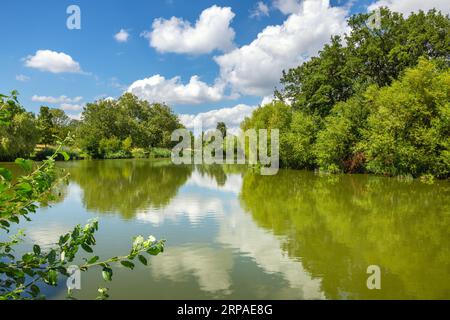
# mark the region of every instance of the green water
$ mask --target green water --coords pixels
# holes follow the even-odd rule
[[[233,166],[175,166],[166,161],[132,160],[74,162],[61,164],[71,175],[71,181],[58,202],[51,207],[41,209],[30,223],[25,224],[28,240],[26,250],[33,241],[47,247],[74,225],[98,217],[100,222],[96,251],[103,258],[128,252],[132,237],[139,234],[168,239],[165,254],[151,258],[150,267],[139,266],[133,272],[118,266],[114,271],[114,281],[108,285],[112,299],[391,299],[450,299],[450,182],[441,180],[430,186],[420,182],[362,175],[343,175],[321,176],[312,172],[281,170],[277,176],[260,176],[245,167]],[[77,298],[93,299],[97,288],[105,285],[98,269],[82,275],[82,290],[76,293]],[[366,285],[368,265],[378,265],[381,269],[381,290],[369,290]],[[49,298],[60,299],[65,297],[65,284],[63,280],[58,288],[45,290]]]

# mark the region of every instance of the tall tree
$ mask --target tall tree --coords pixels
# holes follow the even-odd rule
[[[40,110],[38,117],[38,127],[40,131],[40,137],[41,135],[40,143],[44,144],[45,145],[53,144],[55,141],[54,135],[56,134],[56,131],[53,124],[53,115],[50,111],[50,108],[46,106],[42,106],[41,105]]]

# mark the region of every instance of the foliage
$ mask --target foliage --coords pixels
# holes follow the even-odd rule
[[[171,151],[170,149],[162,148],[151,148],[149,152],[149,157],[152,158],[170,158],[171,156]]]
[[[361,131],[366,127],[367,118],[369,113],[369,109],[363,97],[356,96],[345,102],[341,102],[334,106],[329,116],[325,118],[324,128],[317,135],[317,140],[314,149],[317,159],[317,166],[321,169],[330,172],[356,172],[362,170],[362,162],[364,157],[357,148],[357,143],[362,140],[362,135]]]
[[[318,57],[314,57],[309,61],[296,68],[283,73],[281,84],[285,86],[282,93],[277,92],[277,96],[287,101],[291,102],[294,109],[313,114],[317,114],[321,116],[326,116],[336,102],[348,99],[353,93],[353,76],[350,68],[347,63],[348,55],[348,49],[342,45],[342,39],[337,36],[332,38],[331,44],[325,45],[324,49],[320,52]]]
[[[256,109],[251,116],[252,117],[247,117],[241,125],[242,130],[245,131],[249,129],[257,129],[255,130],[264,129],[279,129],[281,133],[289,128],[292,120],[292,111],[291,107],[284,103],[280,101],[276,100],[266,105]]]
[[[19,103],[17,97],[17,92],[12,92],[10,96],[0,95],[0,161],[11,161],[18,157],[28,157],[33,150],[39,138],[39,134],[34,117],[31,113],[26,112],[24,108]]]
[[[369,116],[368,127],[364,135],[365,139],[361,143],[361,148],[368,158],[367,167],[370,171],[381,174],[397,175],[409,173],[416,177],[425,174],[430,174],[440,177],[447,177],[450,172],[450,72],[448,68],[443,71],[438,68],[436,63],[425,60],[421,60],[418,67],[407,71],[403,77],[386,88],[369,90],[368,98],[372,107],[375,111]]]
[[[280,161],[283,166],[294,168],[314,168],[315,164],[314,144],[316,139],[316,136],[322,125],[320,117],[307,114],[301,111],[293,112],[292,120],[290,128],[287,132],[283,132],[280,137]]]
[[[133,148],[131,151],[132,157],[136,159],[140,159],[147,158],[148,156],[146,150],[142,148]]]
[[[46,145],[54,145],[58,139],[62,139],[75,131],[79,121],[72,120],[67,116],[63,110],[59,109],[50,108],[46,106],[41,106],[40,111],[37,118],[37,123],[40,133],[40,143]]]
[[[83,120],[80,125],[77,134],[80,147],[84,150],[91,156],[95,158],[110,158],[117,155],[121,157],[127,155],[129,158],[132,148],[140,148],[147,149],[153,147],[161,147],[166,148],[172,146],[171,137],[171,133],[176,129],[181,127],[178,118],[167,105],[155,104],[150,105],[147,101],[139,100],[135,95],[127,93],[117,100],[101,100],[94,103],[87,104],[83,113]]]

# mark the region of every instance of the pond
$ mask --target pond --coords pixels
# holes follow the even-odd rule
[[[59,163],[72,175],[58,202],[32,216],[33,221],[19,226],[26,228],[26,241],[18,251],[30,250],[31,242],[47,247],[56,242],[60,234],[69,231],[73,226],[98,217],[100,225],[97,240],[96,253],[104,258],[128,253],[134,235],[150,235],[167,240],[166,250],[162,255],[150,258],[149,267],[138,266],[133,272],[121,266],[114,267],[114,282],[105,284],[98,269],[82,274],[82,289],[74,295],[81,299],[94,299],[99,286],[109,286],[111,299],[392,299],[450,299],[450,182],[438,181],[432,185],[411,181],[365,175],[322,175],[306,171],[280,170],[277,176],[262,176],[243,166],[176,166],[165,160],[107,160]],[[366,284],[369,265],[378,265],[381,271],[381,290],[369,290]],[[49,299],[65,299],[65,280],[57,289],[44,289]]]

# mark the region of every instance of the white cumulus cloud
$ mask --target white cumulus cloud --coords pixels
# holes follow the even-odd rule
[[[379,7],[389,7],[393,11],[399,12],[405,14],[403,15],[408,15],[412,12],[416,12],[420,10],[427,11],[434,8],[441,11],[445,14],[450,14],[450,1],[446,0],[379,0],[369,6],[369,12]]]
[[[187,114],[183,114],[179,115],[180,120],[183,125],[188,129],[194,129],[195,125],[201,124],[204,131],[207,131],[216,128],[218,122],[225,122],[229,131],[233,134],[236,134],[239,130],[240,124],[246,117],[251,115],[252,113],[257,107],[245,105],[246,104],[239,104],[233,107],[213,110],[195,115]]]
[[[57,52],[49,50],[39,50],[33,55],[29,55],[25,60],[25,66],[31,68],[37,69],[41,71],[45,71],[53,73],[81,73],[82,71],[79,63],[74,60],[71,56],[65,53],[61,52]]]
[[[300,11],[301,5],[299,0],[274,0],[273,5],[275,8],[279,10],[284,14],[298,13]]]
[[[117,42],[121,42],[123,43],[128,41],[130,34],[125,29],[121,29],[118,33],[114,35],[114,37]]]
[[[31,100],[35,102],[48,103],[54,104],[71,103],[77,103],[79,102],[84,98],[80,96],[72,98],[62,95],[58,97],[48,96],[43,96],[33,95]]]
[[[163,102],[169,104],[197,104],[205,102],[216,102],[222,99],[224,90],[223,86],[217,83],[213,86],[210,86],[204,82],[197,76],[192,76],[188,84],[183,84],[180,77],[175,77],[171,79],[167,79],[160,75],[155,75],[145,79],[135,81],[128,89],[127,91],[134,94],[140,98],[152,102]]]
[[[235,34],[234,30],[229,26],[235,15],[229,7],[219,7],[215,5],[203,11],[194,26],[188,21],[175,17],[168,20],[161,18],[153,20],[152,31],[143,33],[143,36],[149,39],[151,46],[155,48],[160,52],[170,52],[179,53],[198,54],[209,53],[215,50],[227,51],[233,48],[233,42]]]
[[[334,7],[330,6],[329,0],[305,0],[301,5],[300,12],[291,14],[282,25],[268,26],[260,33],[254,41],[247,45],[243,46],[223,55],[214,58],[220,67],[221,79],[231,85],[233,93],[239,93],[258,96],[270,95],[278,84],[283,70],[297,66],[318,52],[330,39],[331,35],[342,34],[348,31],[348,25],[346,21],[348,10],[342,7]]]

